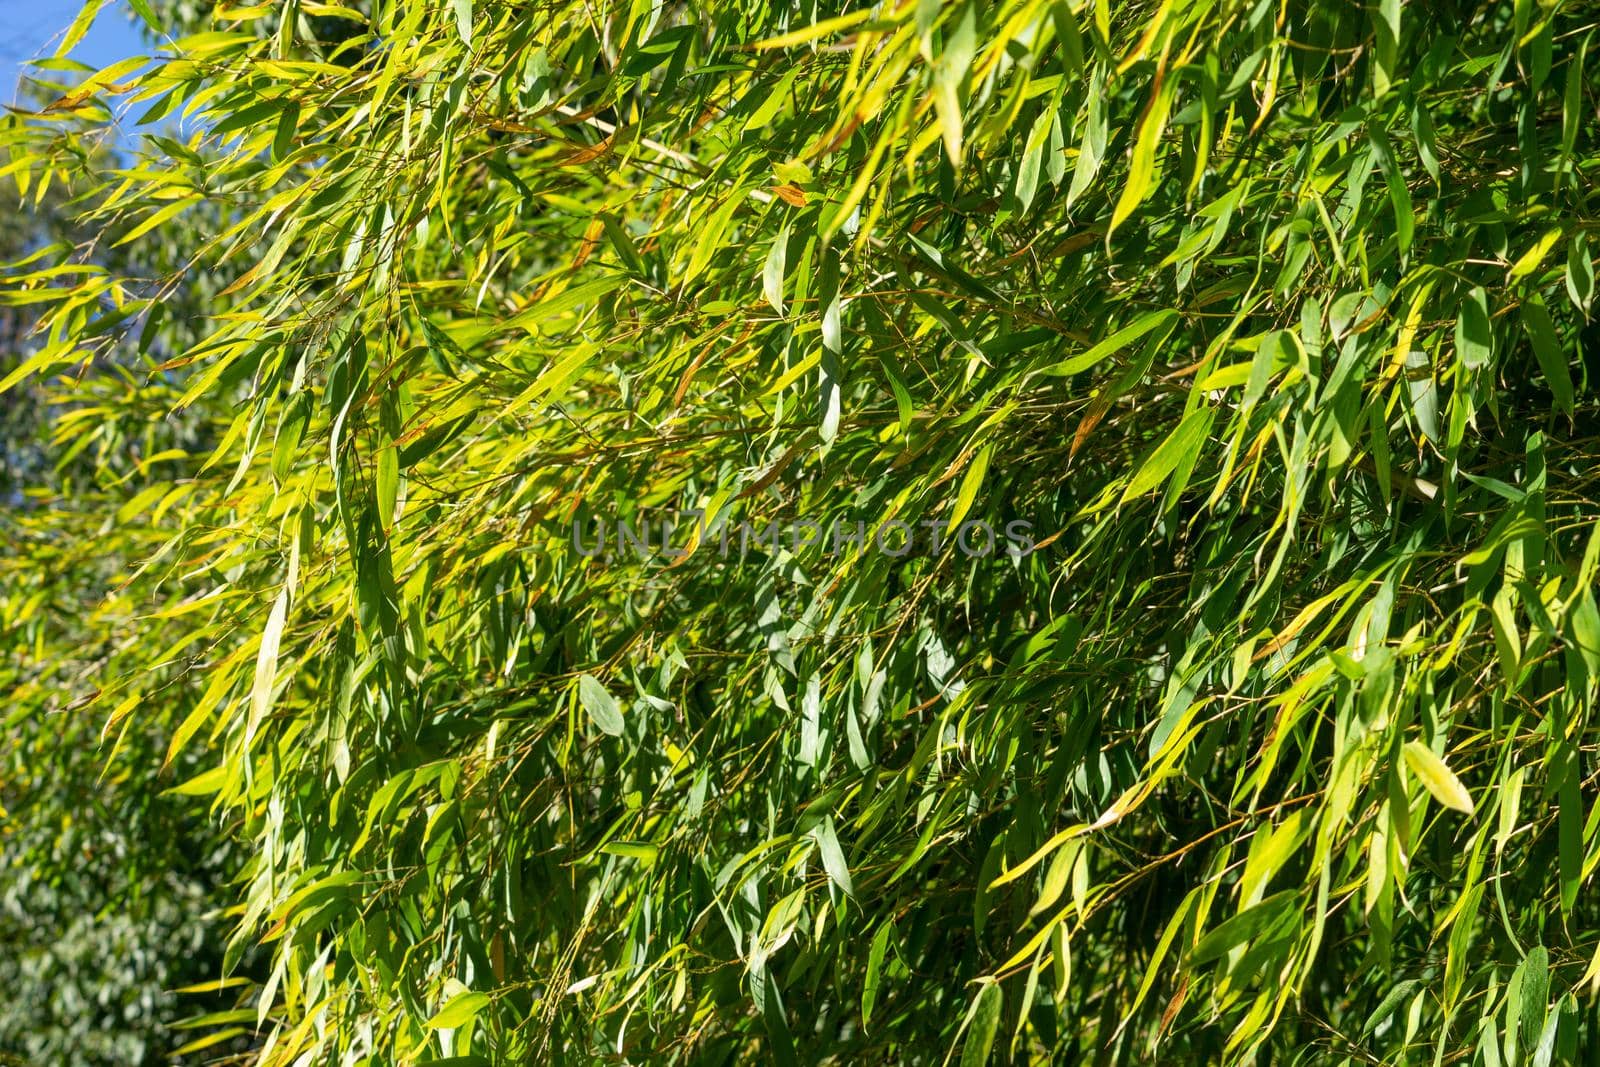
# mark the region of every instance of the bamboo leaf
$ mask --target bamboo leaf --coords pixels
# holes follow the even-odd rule
[[[1571,416],[1575,403],[1575,395],[1567,359],[1548,311],[1542,303],[1530,300],[1522,306],[1522,320],[1538,363],[1562,411]]]
[[[246,727],[246,736],[253,736],[270,709],[282,636],[287,617],[288,599],[287,588],[280,591],[274,601],[260,639],[251,694],[250,714]]]
[[[993,444],[988,444],[979,449],[963,475],[952,512],[945,529],[946,535],[954,533],[965,519],[970,510],[983,483],[993,452]]]
[[[1457,352],[1463,365],[1474,369],[1485,365],[1490,360],[1492,353],[1492,332],[1485,291],[1480,287],[1474,287],[1460,306],[1457,317],[1455,339]]]
[[[812,832],[817,843],[822,862],[830,880],[843,892],[848,896],[854,896],[854,890],[843,852],[837,839],[831,817],[825,817]]]
[[[780,316],[784,314],[784,282],[789,231],[786,226],[774,240],[763,267],[763,295],[774,310]]]
[[[443,1007],[427,1020],[426,1026],[429,1030],[458,1028],[472,1021],[492,1002],[488,995],[480,992],[463,991],[452,997]]]
[[[624,722],[620,706],[615,699],[596,678],[588,674],[581,674],[578,683],[578,694],[580,702],[595,724],[603,732],[612,736],[620,736],[624,728]]]
[[[1406,763],[1434,798],[1447,807],[1467,815],[1473,814],[1474,808],[1470,795],[1445,762],[1420,741],[1406,742],[1403,750]]]
[[[1121,494],[1120,502],[1124,503],[1145,495],[1160,487],[1171,474],[1182,465],[1192,464],[1205,443],[1215,414],[1209,409],[1202,407],[1190,412],[1183,420],[1141,463],[1129,479]]]
[[[1108,231],[1108,238],[1149,195],[1154,175],[1157,148],[1165,130],[1173,96],[1175,82],[1168,80],[1159,83],[1160,87],[1147,108],[1141,121],[1131,156],[1127,181],[1114,209]]]
[[[988,1063],[999,1026],[1003,1005],[1003,993],[998,983],[991,980],[986,980],[981,983],[966,1020],[967,1036],[962,1046],[961,1067],[980,1067]]]

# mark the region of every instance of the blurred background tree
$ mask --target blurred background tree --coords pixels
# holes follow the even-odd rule
[[[148,462],[166,450],[201,447],[194,422],[137,402],[138,334],[146,318],[112,334],[80,371],[80,389],[64,397],[59,388],[28,378],[0,395],[0,690],[9,696],[0,723],[0,979],[10,1006],[0,1014],[0,1061],[27,1064],[148,1065],[195,1061],[172,1054],[196,1036],[176,1027],[185,1020],[233,1006],[228,984],[205,991],[176,991],[222,979],[222,947],[228,930],[226,880],[240,863],[238,850],[201,800],[153,790],[147,770],[162,763],[171,726],[161,715],[129,716],[114,729],[90,705],[100,674],[159,625],[138,619],[117,589],[141,559],[137,532],[112,518],[119,504],[168,475]],[[55,183],[41,194],[24,198],[12,177],[0,178],[0,262],[47,256],[149,282],[169,275],[193,245],[194,233],[174,226],[146,241],[118,245],[115,233],[79,222],[84,193],[120,162],[116,140],[101,132],[78,140],[82,184]],[[0,378],[9,375],[40,345],[30,304],[0,297]],[[171,298],[145,345],[192,344],[197,303],[216,290],[202,281]],[[54,438],[58,419],[91,418],[98,424],[93,438],[74,449]],[[172,700],[194,699],[194,671],[155,666]],[[18,106],[45,107],[63,88],[29,81]],[[254,1043],[238,1028],[206,1047],[205,1056],[242,1051]],[[176,760],[166,784],[193,775],[197,759]],[[116,398],[115,413],[92,403],[96,392]]]

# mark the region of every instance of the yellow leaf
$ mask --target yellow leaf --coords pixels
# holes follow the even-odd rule
[[[991,882],[989,888],[992,890],[1021,877],[1047,857],[1056,849],[1067,842],[1082,835],[1090,828],[1080,823],[1068,827],[1054,835],[1029,857],[1000,875]]]
[[[1143,202],[1151,187],[1156,151],[1167,122],[1175,82],[1171,79],[1164,79],[1142,120],[1130,163],[1128,179],[1113,213],[1107,237]]]
[[[1471,815],[1474,809],[1470,794],[1441,758],[1419,741],[1410,741],[1404,746],[1403,753],[1407,764],[1431,794],[1443,805],[1464,814]]]
[[[946,537],[955,531],[969,512],[986,473],[994,446],[990,444],[983,447],[967,470],[960,485],[956,502],[945,531]]]
[[[756,43],[752,47],[758,50],[766,50],[790,47],[808,42],[840,31],[867,20],[871,14],[871,9],[862,9],[848,14],[829,19]]]
[[[115,243],[115,247],[134,241],[175,216],[187,207],[203,199],[201,196],[189,196],[170,203],[156,211]]]
[[[491,1002],[489,996],[480,992],[461,992],[456,995],[439,1011],[424,1024],[429,1029],[453,1029],[458,1028],[477,1017]]]
[[[1515,280],[1528,274],[1537,268],[1551,248],[1562,235],[1562,231],[1558,228],[1549,231],[1540,238],[1538,242],[1522,255],[1510,269],[1510,279]]]
[[[272,687],[274,682],[281,638],[286,621],[287,603],[287,589],[281,591],[273,604],[259,647],[252,691],[251,710],[246,731],[247,740],[252,737],[270,707]]]
[[[59,57],[68,55],[81,41],[91,27],[105,0],[87,0],[64,36],[55,54]]]
[[[219,791],[224,785],[228,768],[224,766],[219,766],[164,791],[162,795],[201,796]]]

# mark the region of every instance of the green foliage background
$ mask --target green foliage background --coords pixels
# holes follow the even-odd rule
[[[13,774],[38,775],[52,714],[118,739],[112,797],[208,811],[227,880],[210,886],[230,1004],[192,1019],[198,1042],[262,1064],[890,1062],[1567,1063],[1598,1048],[1595,805],[1600,327],[1593,317],[1599,87],[1593,3],[1071,2],[695,5],[296,0],[210,9],[135,3],[161,53],[87,76],[58,60],[55,97],[6,117],[4,173],[35,212],[63,189],[76,233],[13,251],[0,303],[28,317],[0,385],[44,399],[55,419],[34,432],[56,480],[4,515],[13,545],[0,595]],[[1030,521],[1038,549],[969,559],[950,536],[903,556],[798,540],[726,559],[709,542],[732,523],[889,521],[929,531]],[[708,538],[681,559],[579,551],[572,523],[646,521],[698,509]],[[50,868],[53,821],[83,805],[66,787],[46,803],[12,801],[0,842]],[[119,116],[164,128],[108,159],[94,138]]]

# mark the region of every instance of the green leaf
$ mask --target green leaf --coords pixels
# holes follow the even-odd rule
[[[1362,1035],[1370,1035],[1376,1031],[1378,1027],[1392,1015],[1397,1008],[1416,992],[1422,983],[1415,979],[1407,979],[1394,984],[1385,995],[1383,999],[1367,1018],[1362,1028]]]
[[[831,817],[825,816],[812,832],[817,844],[824,868],[830,880],[843,892],[848,896],[854,896],[850,875],[843,852],[837,839]]]
[[[1235,949],[1251,943],[1264,935],[1270,938],[1281,932],[1283,925],[1294,915],[1298,902],[1297,891],[1290,889],[1268,896],[1257,904],[1229,918],[1207,933],[1192,950],[1190,956],[1191,965],[1198,966],[1229,954]]]
[[[279,117],[273,143],[273,160],[280,162],[287,158],[294,149],[294,137],[297,131],[300,111],[296,103],[289,101],[279,110]]]
[[[378,449],[376,464],[376,492],[379,518],[386,531],[392,526],[398,502],[399,482],[399,452],[393,443],[387,443]]]
[[[1146,334],[1174,323],[1179,313],[1171,308],[1146,313],[1127,326],[1113,333],[1084,352],[1060,363],[1044,368],[1040,373],[1052,376],[1070,376],[1089,369]]]
[[[1037,191],[1043,155],[1055,124],[1055,108],[1045,108],[1036,117],[1024,149],[1023,155],[1018,165],[1014,185],[1014,193],[1023,211],[1027,211],[1031,206]]]
[[[472,43],[473,33],[473,0],[451,0],[455,18],[456,28],[462,42],[470,47]]]
[[[1561,410],[1570,416],[1574,412],[1575,396],[1567,359],[1548,311],[1543,304],[1532,298],[1522,305],[1522,320],[1541,370]]]
[[[1559,167],[1563,168],[1572,155],[1582,120],[1584,80],[1584,70],[1587,48],[1593,33],[1592,29],[1578,45],[1576,52],[1567,62],[1567,74],[1563,98],[1561,152]]]
[[[1564,914],[1569,914],[1575,905],[1583,874],[1583,847],[1584,807],[1580,784],[1579,755],[1570,743],[1562,742],[1552,772],[1558,800],[1557,834],[1561,908]]]
[[[1579,653],[1591,679],[1600,681],[1600,609],[1591,590],[1583,588],[1570,612],[1569,617],[1573,642]]]
[[[579,676],[578,695],[581,704],[597,727],[603,732],[612,736],[620,736],[624,729],[624,720],[618,703],[599,681],[591,675],[586,673]]]
[[[426,1029],[456,1029],[475,1019],[491,1003],[491,999],[487,994],[480,992],[465,991],[456,994],[437,1012],[425,1022]]]
[[[128,0],[129,5],[133,10],[146,24],[150,29],[158,35],[162,34],[163,29],[150,5],[149,0]]]
[[[1502,852],[1516,830],[1520,808],[1520,800],[1526,775],[1526,768],[1518,767],[1506,780],[1499,790],[1499,806],[1500,810],[1498,828],[1495,839],[1495,847],[1497,855]]]
[[[1003,993],[998,982],[988,978],[980,980],[980,988],[969,1010],[966,1021],[967,1034],[962,1047],[961,1067],[981,1067],[988,1063],[999,1026],[1003,1005]]]
[[[1456,349],[1463,365],[1474,369],[1485,365],[1492,356],[1492,330],[1485,291],[1480,287],[1474,287],[1463,301],[1458,311],[1455,334]]]
[[[1073,178],[1066,199],[1067,206],[1071,206],[1087,191],[1097,173],[1107,145],[1108,127],[1105,115],[1104,84],[1101,73],[1097,70],[1088,87],[1087,114],[1074,168]],[[1071,18],[1070,9],[1066,17]]]
[[[883,966],[889,939],[894,931],[893,921],[889,920],[880,924],[872,939],[868,954],[865,975],[863,983],[861,1005],[863,1027],[869,1025],[877,999],[883,971]]]
[[[1252,357],[1247,383],[1241,401],[1241,406],[1247,410],[1253,407],[1265,394],[1277,365],[1278,357],[1292,344],[1283,331],[1272,331],[1261,338]]]
[[[945,528],[946,537],[955,532],[967,516],[983,483],[994,448],[992,443],[981,447],[963,475],[953,510]]]
[[[1548,1010],[1549,974],[1549,960],[1547,948],[1541,944],[1531,949],[1514,971],[1513,985],[1520,985],[1520,1026],[1516,1033],[1521,1049],[1533,1050],[1544,1027]]]
[[[819,362],[819,372],[821,421],[819,435],[824,444],[832,442],[837,435],[842,415],[843,373],[841,358],[843,347],[841,298],[839,280],[840,267],[837,250],[829,249],[824,252],[818,279],[818,301],[821,311],[821,331],[822,349]]]
[[[1029,912],[1030,917],[1044,912],[1050,909],[1060,897],[1067,885],[1078,858],[1079,842],[1071,841],[1061,848],[1052,859],[1046,871],[1038,896]]]
[[[1182,421],[1143,461],[1130,478],[1121,495],[1120,502],[1126,503],[1154,491],[1182,464],[1191,464],[1204,446],[1215,415],[1210,408],[1200,407],[1188,414]]]
[[[793,47],[836,33],[867,20],[872,16],[872,8],[864,8],[847,14],[817,21],[798,29],[757,42],[752,47],[763,50]]]
[[[1592,259],[1588,250],[1586,236],[1580,233],[1574,236],[1569,245],[1565,283],[1571,301],[1581,311],[1586,311],[1594,299],[1595,287],[1595,274]]]
[[[1411,403],[1411,412],[1421,435],[1428,440],[1436,443],[1442,440],[1438,416],[1438,386],[1433,373],[1433,368],[1426,352],[1412,350],[1405,358],[1406,387]]]
[[[789,230],[787,226],[782,229],[774,240],[763,265],[763,295],[774,310],[780,316],[784,314],[784,283]]]
[[[1401,0],[1380,0],[1371,10],[1374,32],[1375,65],[1373,70],[1374,94],[1380,97],[1387,93],[1399,74],[1397,67],[1401,29]]]
[[[1386,133],[1375,126],[1368,129],[1368,137],[1374,148],[1377,160],[1384,175],[1395,219],[1396,236],[1400,253],[1403,257],[1409,250],[1415,227],[1414,209],[1405,178]]]
[[[615,216],[608,212],[602,212],[598,215],[609,242],[627,269],[635,275],[641,277],[646,274],[645,265],[630,235]]]
[[[639,860],[646,866],[654,863],[659,853],[657,846],[646,842],[613,841],[601,846],[600,851],[605,854],[615,855]]]

